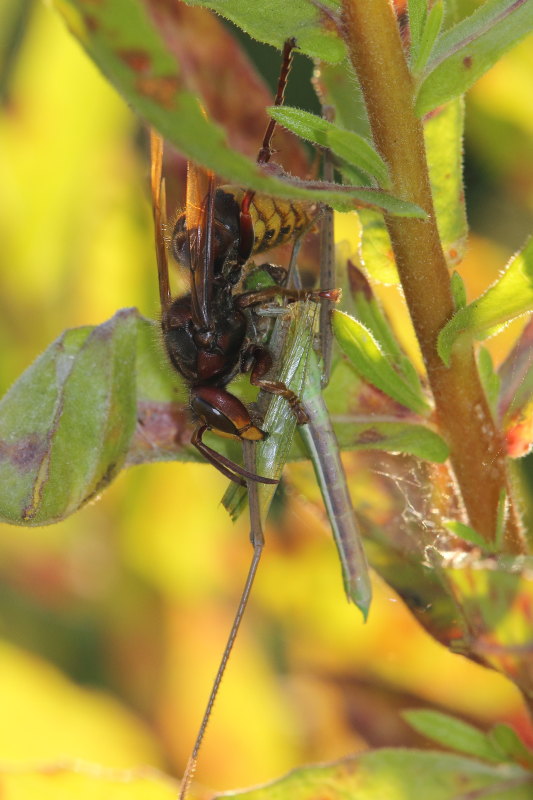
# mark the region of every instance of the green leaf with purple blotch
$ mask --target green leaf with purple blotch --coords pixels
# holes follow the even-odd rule
[[[0,402],[0,518],[7,522],[23,525],[45,525],[64,519],[101,491],[123,466],[136,423],[136,394],[135,359],[138,313],[134,308],[117,312],[111,320],[95,328],[87,327],[66,331],[26,370]]]

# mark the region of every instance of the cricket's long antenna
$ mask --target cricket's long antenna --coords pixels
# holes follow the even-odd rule
[[[178,800],[185,800],[197,766],[198,756],[215,701],[240,625],[249,597],[262,553],[264,542],[261,520],[257,484],[253,481],[248,481],[248,492],[251,530],[250,536],[254,551],[244,587],[226,645],[219,665],[193,749],[188,761],[182,781]],[[246,468],[251,472],[255,472],[255,446],[253,442],[243,441],[244,461]]]

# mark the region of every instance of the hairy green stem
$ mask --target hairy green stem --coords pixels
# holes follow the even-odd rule
[[[503,489],[511,496],[502,437],[496,427],[479,379],[472,346],[455,348],[449,369],[445,367],[438,355],[436,347],[438,333],[454,311],[448,270],[437,229],[426,160],[422,124],[414,112],[414,84],[405,57],[391,0],[343,0],[343,25],[350,56],[362,87],[375,145],[389,167],[392,193],[423,208],[429,214],[426,220],[408,219],[390,216],[385,218],[408,307],[423,355],[435,401],[438,423],[450,447],[452,464],[470,524],[489,541],[495,538],[499,499]],[[505,549],[510,552],[523,552],[524,546],[519,523],[511,504],[505,536]]]

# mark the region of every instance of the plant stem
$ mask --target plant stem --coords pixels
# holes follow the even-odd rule
[[[422,122],[414,114],[414,84],[405,57],[391,0],[343,0],[344,16],[344,32],[350,56],[362,87],[375,144],[389,168],[392,194],[423,207],[429,216],[425,220],[385,217],[407,303],[424,359],[435,401],[438,423],[450,447],[451,461],[471,526],[489,541],[495,538],[498,502],[503,489],[510,498],[511,494],[502,438],[496,427],[478,376],[473,349],[470,345],[455,348],[450,367],[446,368],[437,353],[436,345],[438,333],[454,311],[448,270],[436,224],[425,152]],[[519,523],[511,502],[505,535],[505,549],[510,552],[524,552],[524,546]]]

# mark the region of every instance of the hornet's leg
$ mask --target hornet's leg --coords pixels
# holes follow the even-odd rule
[[[330,300],[336,302],[340,299],[341,293],[341,289],[335,289],[324,291],[312,291],[297,289],[291,289],[275,286],[271,286],[260,290],[243,293],[236,298],[236,302],[239,308],[243,309],[263,303],[277,296],[286,298],[290,301],[305,301],[310,300],[318,303],[322,299]]]
[[[240,222],[240,233],[239,258],[242,263],[248,260],[253,248],[254,238],[253,222],[250,213],[250,205],[255,194],[255,190],[248,190],[245,194],[241,203]],[[278,106],[283,104],[284,94],[292,62],[293,51],[296,46],[296,38],[291,38],[286,41],[284,46],[282,63],[274,105]],[[272,154],[271,143],[276,124],[275,120],[271,119],[268,124],[260,151],[257,158],[257,164],[266,164],[270,159]]]
[[[210,429],[207,425],[200,425],[193,433],[191,442],[207,460],[229,479],[243,486],[247,486],[247,481],[253,481],[268,484],[278,484],[277,480],[260,476],[249,471],[224,456],[208,446],[202,440],[203,434]]]
[[[265,347],[253,344],[248,347],[243,356],[241,368],[243,372],[250,372],[250,382],[254,385],[267,392],[284,397],[288,403],[296,417],[297,424],[302,425],[307,423],[309,419],[306,411],[297,395],[282,382],[273,380],[265,379],[263,376],[267,374],[272,367],[273,361],[270,351]]]

